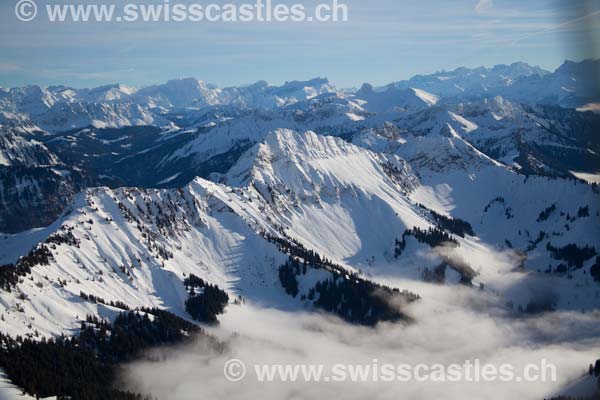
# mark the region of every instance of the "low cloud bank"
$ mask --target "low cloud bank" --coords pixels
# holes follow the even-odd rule
[[[161,399],[313,399],[317,398],[374,399],[418,398],[423,399],[451,399],[480,398],[503,400],[507,398],[538,399],[554,394],[562,387],[583,374],[592,359],[600,358],[600,312],[578,313],[560,312],[525,318],[515,318],[501,307],[501,301],[483,292],[471,289],[417,283],[417,290],[424,298],[405,309],[416,319],[412,324],[383,324],[374,329],[350,325],[329,316],[302,312],[287,312],[248,305],[231,307],[221,319],[221,327],[210,331],[228,343],[229,350],[223,354],[212,353],[201,340],[183,347],[160,349],[154,353],[161,361],[140,361],[129,365],[123,378],[129,388],[144,393],[151,393]],[[371,383],[337,382],[307,383],[303,381],[263,383],[256,381],[252,364],[357,364],[361,365],[372,364],[376,358],[378,364],[462,364],[467,360],[479,359],[483,363],[512,364],[517,372],[528,363],[539,364],[542,359],[557,366],[558,382],[444,382],[379,382]],[[223,375],[223,365],[232,357],[244,361],[248,370],[245,380],[231,383]]]

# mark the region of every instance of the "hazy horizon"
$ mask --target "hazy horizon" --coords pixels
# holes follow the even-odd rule
[[[62,83],[50,84],[32,82],[24,85],[8,87],[0,83],[0,87],[6,89],[10,89],[33,85],[37,85],[43,87],[57,87],[64,86],[79,90],[92,89],[105,86],[122,85],[137,89],[163,84],[169,81],[183,79],[195,79],[203,82],[209,85],[221,88],[250,86],[259,82],[264,81],[273,86],[279,86],[289,82],[298,81],[304,82],[319,79],[326,79],[332,84],[338,88],[343,90],[350,89],[358,89],[364,84],[371,84],[375,86],[384,86],[396,82],[408,80],[418,75],[426,75],[446,72],[450,72],[463,67],[470,69],[474,69],[482,67],[490,69],[498,65],[505,65],[509,66],[516,63],[525,63],[525,61],[515,61],[491,65],[460,65],[453,67],[440,69],[434,71],[416,74],[385,82],[370,81],[365,79],[357,81],[357,84],[349,86],[338,85],[335,80],[327,76],[315,76],[298,79],[294,77],[281,81],[271,81],[268,79],[260,79],[250,82],[242,82],[238,84],[230,85],[223,85],[218,82],[208,81],[199,76],[190,76],[168,77],[164,80],[160,81],[155,81],[140,85],[133,85],[126,81],[108,81],[95,86],[79,86],[71,85],[66,81]],[[566,59],[562,62],[554,67],[549,68],[544,66],[526,63],[527,64],[532,67],[538,67],[548,72],[553,72],[566,62],[575,62],[577,63],[590,60],[600,60],[597,58],[581,58],[583,59],[573,60]]]

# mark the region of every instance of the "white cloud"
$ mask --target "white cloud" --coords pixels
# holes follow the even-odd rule
[[[481,14],[483,14],[490,11],[493,7],[493,0],[480,0],[477,4],[474,9],[476,13]]]
[[[416,320],[410,324],[383,324],[374,329],[350,325],[323,315],[262,309],[248,304],[241,307],[231,306],[226,314],[220,317],[222,326],[210,331],[228,344],[228,352],[211,355],[202,341],[181,348],[163,348],[149,357],[159,361],[139,361],[128,366],[122,380],[127,387],[143,393],[151,393],[159,399],[197,400],[201,393],[203,398],[248,400],[259,398],[269,400],[330,398],[387,400],[399,397],[429,399],[456,399],[482,398],[493,400],[512,398],[531,400],[549,397],[565,384],[582,375],[586,367],[600,351],[597,341],[600,330],[600,313],[562,313],[526,318],[515,318],[500,307],[498,299],[479,291],[456,287],[418,284],[423,300],[413,303],[407,310]],[[375,358],[381,363],[402,364],[447,364],[477,359],[497,365],[509,363],[517,368],[546,359],[557,366],[559,382],[515,383],[421,383],[417,382],[389,383],[258,383],[252,376],[252,363],[281,364],[370,364]],[[232,357],[245,361],[250,375],[242,382],[230,383],[223,376],[223,364]]]

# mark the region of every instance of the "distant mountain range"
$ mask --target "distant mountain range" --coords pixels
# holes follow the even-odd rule
[[[263,81],[241,87],[220,88],[192,78],[171,80],[164,84],[137,89],[119,84],[104,86],[92,89],[76,89],[63,86],[40,87],[36,86],[8,89],[0,89],[0,112],[26,115],[33,124],[47,131],[58,132],[92,126],[99,128],[111,128],[141,125],[167,126],[174,122],[164,118],[165,113],[175,109],[200,109],[217,106],[230,106],[248,109],[264,108],[269,109],[287,106],[328,93],[343,94],[326,79],[319,78],[304,82],[292,81],[280,86],[272,86]],[[597,59],[576,63],[567,61],[553,73],[522,63],[470,69],[464,68],[427,75],[417,75],[409,80],[392,83],[385,87],[373,89],[368,83],[355,93],[343,93],[366,101],[365,110],[381,113],[384,103],[389,109],[419,106],[417,99],[429,104],[435,99],[462,101],[500,96],[512,101],[577,108],[598,101],[597,94],[589,83],[597,74],[599,68]]]
[[[576,176],[592,179],[599,170],[598,115],[581,110],[592,107],[598,100],[590,90],[589,75],[600,66],[598,61],[585,61],[580,63],[566,62],[553,73],[522,63],[474,69],[464,68],[422,76],[376,88],[367,83],[353,93],[339,91],[328,80],[319,78],[307,82],[292,81],[280,86],[272,86],[263,81],[244,87],[221,88],[193,79],[172,80],[164,84],[138,89],[119,84],[90,89],[75,89],[62,86],[46,87],[33,86],[0,90],[0,231],[13,232],[50,223],[59,215],[63,204],[84,187],[97,186],[181,187],[197,176],[205,177],[226,172],[246,150],[276,129],[311,130],[324,135],[333,135],[368,148],[398,154],[415,163],[415,167],[429,167],[435,170],[461,168],[468,169],[485,154],[487,162],[497,162],[526,174],[554,176]]]

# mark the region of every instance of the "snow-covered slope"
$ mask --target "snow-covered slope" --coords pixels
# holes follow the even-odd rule
[[[160,166],[165,166],[190,158],[199,163],[218,155],[225,154],[237,148],[257,143],[263,140],[267,133],[278,129],[311,130],[321,133],[343,136],[345,133],[355,131],[355,124],[360,126],[369,114],[355,102],[342,95],[325,93],[314,98],[276,109],[256,109],[249,111],[243,111],[235,118],[215,119],[209,126],[204,119],[201,124],[197,124],[200,134],[192,141],[171,154],[162,161]]]
[[[120,103],[95,103],[73,102],[60,102],[52,107],[44,113],[32,116],[33,121],[39,126],[45,130],[52,132],[61,132],[88,127],[105,128],[116,128],[145,125],[162,126],[168,126],[169,122],[139,104],[122,102]]]
[[[353,142],[362,146],[369,147],[373,146],[381,151],[395,153],[403,157],[422,174],[428,171],[451,171],[457,169],[464,171],[469,171],[485,165],[494,165],[502,169],[501,164],[480,151],[469,142],[469,134],[477,129],[477,125],[442,106],[428,109],[421,112],[408,115],[397,120],[387,129],[368,129],[354,136]],[[395,134],[389,135],[385,133],[390,129],[395,130]]]
[[[544,289],[553,292],[555,306],[567,309],[594,308],[597,287],[589,273],[593,259],[587,259],[582,267],[563,273],[555,272],[562,261],[553,258],[546,244],[559,247],[571,243],[597,246],[600,196],[589,185],[563,180],[524,177],[491,163],[468,175],[459,170],[418,179],[406,162],[396,155],[375,153],[336,138],[276,129],[244,154],[233,168],[216,183],[198,178],[181,190],[89,189],[75,198],[65,215],[44,231],[2,237],[0,244],[4,259],[13,263],[24,250],[13,243],[34,243],[34,239],[47,238],[45,248],[51,252],[47,265],[36,265],[10,292],[0,291],[1,330],[12,334],[53,335],[75,329],[80,317],[87,314],[108,315],[117,311],[109,302],[119,301],[132,307],[157,306],[185,316],[183,305],[187,295],[181,279],[190,272],[250,301],[272,307],[297,308],[304,304],[286,295],[278,280],[277,269],[287,256],[265,238],[269,235],[293,241],[352,271],[420,280],[440,263],[447,263],[445,278],[448,283],[462,281],[467,273],[472,282],[524,308]],[[439,225],[430,209],[468,221],[475,231],[462,237],[449,232],[458,245],[434,250],[410,236],[401,255],[396,254],[397,239],[413,227],[426,230]],[[89,295],[100,297],[108,305],[84,300]],[[554,210],[545,219],[537,216],[554,205]],[[578,207],[587,207],[587,213],[578,212]],[[540,231],[547,233],[538,241]],[[544,273],[550,264],[552,273]]]
[[[121,84],[114,84],[112,85],[107,85],[95,88],[79,90],[76,92],[78,96],[83,97],[88,102],[95,103],[115,101],[124,99],[136,93],[137,89],[132,87]]]
[[[53,154],[41,143],[32,138],[31,134],[41,131],[38,127],[32,124],[26,116],[3,112],[0,112],[0,166],[9,166],[20,165],[24,166],[37,165],[51,165],[59,163],[57,157]]]
[[[389,85],[384,88],[375,89],[370,84],[364,84],[359,91],[355,93],[356,98],[367,102],[362,106],[367,110],[374,113],[397,112],[408,111],[413,112],[428,108],[436,104],[441,99],[437,96],[420,89],[411,88],[405,89],[400,89],[394,85]]]
[[[596,257],[588,257],[583,266],[569,273],[570,281],[566,279],[566,273],[555,273],[562,261],[553,258],[546,246],[561,247],[573,243],[598,247],[600,193],[588,185],[573,181],[542,178],[525,178],[508,169],[489,163],[465,173],[459,169],[432,174],[419,180],[401,159],[365,151],[334,138],[325,138],[309,133],[300,135],[287,131],[280,131],[269,135],[262,144],[251,150],[227,176],[225,182],[255,191],[270,202],[276,211],[270,218],[293,238],[345,265],[377,274],[398,274],[420,279],[424,267],[434,267],[440,259],[427,253],[423,244],[409,244],[407,254],[394,258],[394,243],[406,229],[417,227],[424,229],[436,225],[427,209],[462,219],[471,224],[477,237],[454,237],[461,246],[451,251],[455,256],[467,260],[478,274],[474,280],[502,292],[524,308],[534,295],[521,287],[541,271],[540,281],[556,290],[559,306],[565,308],[594,307],[595,283],[589,273]],[[506,277],[520,265],[528,274]],[[583,301],[578,290],[589,290],[590,297]],[[549,208],[553,210],[547,220],[540,216]],[[414,207],[418,202],[427,208]],[[551,275],[543,274],[550,267]],[[249,220],[258,218],[247,214]],[[540,241],[540,232],[546,232]]]
[[[68,214],[45,233],[52,236],[48,245],[53,255],[49,264],[33,267],[31,275],[11,293],[2,291],[2,305],[4,318],[1,329],[9,334],[38,333],[45,335],[66,332],[77,327],[78,319],[87,314],[105,315],[117,309],[85,301],[81,298],[81,293],[100,297],[107,302],[118,301],[132,307],[155,306],[183,315],[187,293],[183,284],[184,274],[193,273],[226,289],[233,289],[238,281],[237,290],[243,291],[244,296],[252,298],[253,291],[277,290],[275,269],[285,258],[240,220],[230,213],[217,201],[211,206],[224,211],[212,211],[201,183],[194,183],[183,191],[152,191],[95,189],[87,191],[75,199]],[[4,243],[17,239],[12,237]],[[60,244],[62,237],[67,242]]]
[[[477,166],[481,161],[504,164],[527,174],[574,176],[570,171],[576,171],[593,174],[597,172],[599,144],[593,133],[597,130],[600,120],[596,115],[550,106],[531,106],[510,101],[497,96],[476,101],[439,104],[420,111],[398,116],[382,126],[374,126],[354,135],[353,142],[367,147],[389,152],[399,151],[402,156],[415,162],[415,167],[431,165],[433,169],[450,168],[454,165],[459,165],[464,169]],[[396,132],[391,136],[386,133],[386,126]]]

